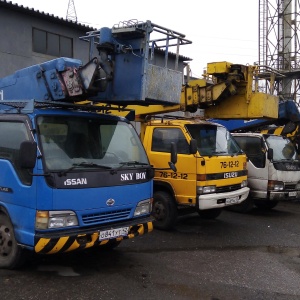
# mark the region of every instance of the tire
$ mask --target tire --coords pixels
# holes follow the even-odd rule
[[[253,202],[258,209],[263,210],[270,210],[276,207],[278,203],[278,201],[261,200],[257,200]]]
[[[172,229],[175,225],[177,219],[178,213],[177,206],[173,198],[169,193],[162,191],[158,191],[154,193],[154,198],[152,210],[152,215],[155,219],[153,223],[154,228],[162,230],[168,230]]]
[[[25,258],[25,254],[23,250],[17,243],[14,233],[13,227],[10,220],[6,214],[0,212],[0,268],[15,269],[21,266],[24,262]]]
[[[244,201],[239,204],[235,205],[233,205],[226,207],[227,210],[240,213],[246,213],[250,212],[253,208],[254,206],[254,202],[252,198],[251,197],[247,197]]]
[[[198,211],[199,216],[203,219],[204,219],[208,220],[217,218],[221,213],[222,212],[222,208],[214,208],[216,209],[199,210]]]

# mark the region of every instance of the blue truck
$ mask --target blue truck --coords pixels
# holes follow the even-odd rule
[[[148,56],[152,53],[165,56],[166,51],[158,50],[153,46],[151,51],[148,44],[150,34],[157,25],[148,22],[114,29],[106,29],[99,35],[104,41],[98,40],[99,58],[94,57],[85,65],[79,60],[71,58],[59,58],[20,70],[0,80],[0,268],[17,269],[26,259],[28,253],[45,254],[61,253],[101,246],[108,248],[114,248],[124,239],[132,238],[153,231],[151,212],[153,197],[153,180],[154,172],[137,133],[129,120],[132,113],[129,109],[127,118],[121,117],[111,114],[110,102],[132,103],[160,101],[166,96],[160,93],[158,98],[159,84],[174,84],[173,90],[179,97],[181,90],[180,73],[152,63]],[[126,61],[127,73],[120,72],[120,62]],[[158,75],[172,74],[167,81],[159,81]],[[176,151],[171,151],[172,161],[167,168],[176,162]],[[116,63],[112,69],[111,60],[113,55]],[[108,105],[97,104],[97,98]],[[127,82],[122,85],[122,73]],[[162,90],[167,94],[168,90],[165,86]],[[131,76],[132,85],[127,79]],[[117,41],[116,45],[108,43]],[[148,77],[154,73],[158,76]],[[154,81],[154,89],[150,89]],[[108,39],[109,34],[114,36]],[[159,27],[160,31],[166,29]]]

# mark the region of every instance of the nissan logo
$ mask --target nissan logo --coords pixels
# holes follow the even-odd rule
[[[107,206],[113,206],[115,204],[115,200],[111,198],[107,200],[106,203]]]

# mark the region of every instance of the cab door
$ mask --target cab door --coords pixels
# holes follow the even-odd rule
[[[4,115],[0,116],[0,205],[6,208],[6,210],[15,227],[14,228],[15,236],[18,243],[34,246],[34,242],[33,238],[34,234],[34,226],[36,206],[36,191],[35,178],[30,174],[34,171],[32,170],[23,169],[19,163],[19,153],[21,143],[32,139],[28,125],[30,122],[26,116],[22,115]]]
[[[242,149],[246,154],[249,160],[247,164],[248,174],[248,185],[250,188],[250,193],[253,195],[258,192],[263,192],[267,191],[267,187],[269,178],[268,165],[266,158],[266,154],[267,150],[262,138],[258,136],[234,135],[235,139]]]
[[[179,204],[196,204],[196,159],[193,154],[190,154],[189,143],[180,127],[152,127],[152,139],[149,143],[148,148],[148,156],[151,164],[156,168],[155,175],[155,181],[170,186],[173,190]],[[174,172],[169,168],[168,162],[170,161],[171,142],[176,144],[178,153],[176,167],[178,171]],[[165,170],[160,170],[161,168],[165,168]]]

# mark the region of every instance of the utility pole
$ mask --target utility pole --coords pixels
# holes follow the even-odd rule
[[[66,19],[71,21],[75,21],[73,22],[77,23],[77,16],[75,8],[74,0],[69,0],[69,2],[67,12]]]

